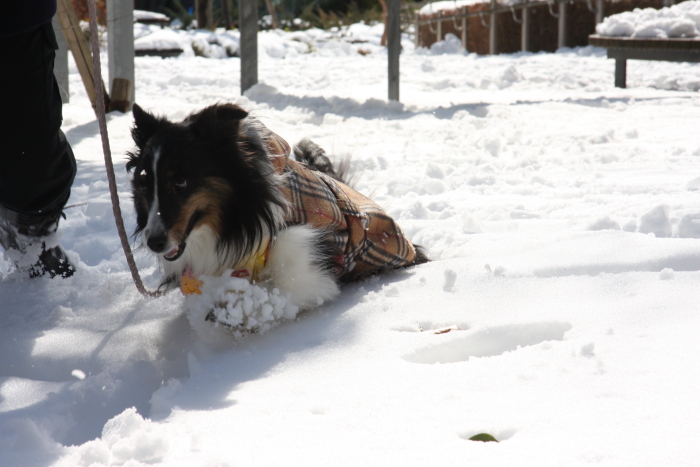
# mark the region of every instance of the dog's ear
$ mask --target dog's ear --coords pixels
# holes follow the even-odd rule
[[[189,116],[186,120],[197,135],[203,138],[214,138],[229,137],[237,133],[240,121],[248,116],[248,112],[234,104],[217,104],[208,107],[196,113]]]
[[[148,141],[158,130],[162,124],[167,121],[164,119],[155,117],[154,115],[144,110],[138,105],[134,103],[132,107],[132,110],[134,118],[134,126],[131,131],[135,144],[142,150]]]

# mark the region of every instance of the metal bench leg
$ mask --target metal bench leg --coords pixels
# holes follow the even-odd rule
[[[622,88],[626,88],[626,59],[615,59],[615,87]]]

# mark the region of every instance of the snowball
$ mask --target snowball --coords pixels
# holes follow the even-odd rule
[[[662,280],[672,280],[674,277],[674,270],[670,268],[664,268],[660,273],[659,278]]]
[[[700,213],[692,213],[684,216],[681,220],[679,224],[678,231],[678,236],[682,238],[700,238]]]
[[[394,286],[387,288],[384,293],[388,297],[398,297],[400,294],[398,287]]]
[[[635,219],[632,219],[623,226],[623,230],[627,232],[636,232],[637,228],[637,223]]]
[[[461,217],[462,223],[462,229],[464,233],[472,234],[475,233],[482,233],[483,229],[477,219],[468,212],[464,212]]]
[[[420,200],[416,200],[407,208],[402,211],[400,217],[402,219],[430,219],[430,213]]]
[[[447,33],[444,40],[437,42],[433,43],[430,47],[430,52],[432,55],[455,54],[464,54],[465,50],[460,39],[452,33]]]
[[[71,375],[80,380],[81,380],[85,379],[86,375],[84,372],[78,369],[74,369],[71,373]]]
[[[59,305],[52,310],[49,318],[53,321],[61,321],[72,318],[76,318],[76,315],[72,309],[72,308]]]
[[[615,221],[606,216],[606,217],[599,219],[591,224],[586,230],[592,231],[607,230],[620,230],[620,225]]]
[[[445,178],[445,172],[441,166],[437,164],[433,163],[429,163],[425,173],[428,177],[437,179],[441,179]]]
[[[445,278],[443,286],[443,291],[450,292],[454,291],[454,287],[456,280],[457,276],[456,272],[450,269],[446,269],[444,272],[444,276]]]
[[[506,88],[517,82],[522,80],[523,78],[522,74],[518,71],[516,67],[510,64],[503,72],[500,77],[498,81],[498,85],[500,89]]]
[[[493,271],[493,275],[499,277],[505,276],[506,270],[503,266],[496,266]]]
[[[442,180],[434,179],[428,179],[423,182],[423,186],[426,192],[433,195],[441,194],[447,191],[448,187]]]
[[[502,142],[500,137],[487,137],[482,140],[483,148],[494,157],[498,157],[501,151],[502,147]]]
[[[696,191],[700,190],[700,177],[698,178],[693,179],[687,183],[686,188],[691,191]]]
[[[585,345],[581,347],[580,354],[585,357],[591,357],[596,355],[594,353],[595,343],[590,343]]]
[[[669,217],[669,207],[665,205],[659,205],[642,216],[639,228],[639,232],[646,233],[652,233],[657,237],[670,237],[672,233],[672,229]]]

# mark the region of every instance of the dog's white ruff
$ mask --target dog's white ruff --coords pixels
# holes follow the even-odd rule
[[[319,265],[322,260],[316,247],[321,232],[309,226],[293,226],[279,231],[270,251],[267,263],[261,274],[261,280],[270,280],[271,286],[279,289],[282,296],[288,297],[290,302],[301,309],[309,309],[335,298],[340,293],[332,272],[323,270]],[[187,240],[187,245],[181,257],[174,261],[167,261],[158,255],[166,277],[173,275],[180,276],[186,265],[190,266],[194,275],[218,276],[235,266],[217,253],[217,236],[208,226],[204,225],[193,230]]]
[[[199,338],[211,345],[229,345],[231,336],[240,337],[251,331],[261,333],[286,320],[293,319],[300,309],[310,309],[337,297],[339,289],[331,273],[319,267],[320,259],[316,246],[321,232],[309,226],[295,226],[280,231],[269,253],[269,257],[258,284],[248,284],[244,279],[200,276],[204,283],[202,287],[203,295],[187,295],[188,319]],[[214,326],[206,318],[217,306],[226,314],[226,308],[237,308],[229,310],[237,320],[234,328],[219,325],[234,324],[217,318]],[[256,302],[246,299],[245,295],[260,295],[260,305],[269,309],[251,310],[245,308],[245,301]],[[205,241],[196,242],[198,251],[216,251],[207,246]],[[242,293],[227,295],[231,286]],[[201,231],[197,238],[203,240],[207,236]],[[215,242],[211,230],[207,229],[211,236],[208,242]],[[233,297],[235,302],[226,303],[227,297]],[[211,257],[201,257],[200,260],[212,261]]]
[[[282,296],[288,296],[290,302],[301,309],[312,308],[337,297],[340,291],[331,271],[324,271],[319,265],[322,261],[317,248],[318,243],[321,232],[309,226],[301,226],[290,227],[279,231],[269,255],[268,261],[262,273],[263,278],[270,278],[273,286],[279,289]]]

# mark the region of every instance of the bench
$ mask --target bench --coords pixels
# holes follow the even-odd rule
[[[615,87],[626,88],[626,63],[627,59],[685,62],[700,62],[700,38],[671,38],[667,39],[649,38],[609,37],[594,35],[589,35],[589,45],[606,48],[608,58],[615,59]]]

